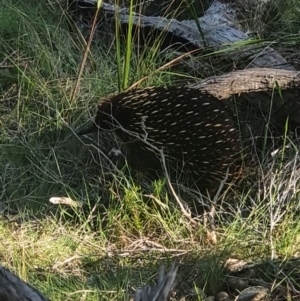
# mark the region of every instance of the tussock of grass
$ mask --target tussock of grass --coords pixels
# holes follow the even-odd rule
[[[0,262],[36,287],[53,300],[128,300],[132,292],[141,285],[154,283],[160,265],[171,266],[172,261],[178,262],[180,279],[179,294],[187,295],[191,288],[213,295],[226,288],[224,264],[229,257],[258,262],[270,259],[283,259],[287,261],[299,256],[300,227],[299,222],[299,148],[286,139],[284,147],[270,162],[265,161],[257,178],[249,177],[236,189],[229,189],[214,202],[215,214],[210,222],[207,215],[194,216],[195,224],[181,212],[164,178],[153,183],[143,178],[133,177],[127,167],[117,171],[114,165],[119,166],[123,159],[108,156],[105,149],[84,137],[76,137],[73,129],[83,124],[93,114],[90,109],[100,97],[127,87],[141,78],[146,77],[141,86],[168,84],[176,80],[176,74],[168,72],[168,68],[159,69],[169,57],[160,55],[156,45],[141,55],[127,49],[127,63],[123,65],[125,58],[121,39],[117,63],[115,53],[97,42],[92,43],[75,98],[70,101],[85,46],[85,42],[78,29],[62,9],[58,1],[35,2],[36,6],[19,1],[6,1],[0,13],[0,62],[5,61],[8,67],[0,70],[1,81],[0,86],[0,177],[1,181],[0,198]],[[83,207],[73,208],[54,205],[48,202],[51,196],[64,196],[83,203]],[[182,200],[189,204],[200,201],[198,195],[182,194]],[[282,273],[274,275],[265,268],[263,272],[271,284],[278,277],[282,280]],[[103,135],[95,138],[109,145],[110,138]],[[205,210],[209,212],[213,201],[201,200],[206,203]],[[124,74],[127,78],[120,87],[118,81]],[[287,279],[294,281],[292,270]],[[117,140],[113,147],[119,147]]]

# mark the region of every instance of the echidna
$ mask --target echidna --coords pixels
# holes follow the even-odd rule
[[[100,102],[98,106],[97,113],[92,125],[88,128],[79,132],[79,134],[84,134],[99,130],[114,130],[119,137],[125,142],[128,150],[127,160],[130,166],[146,172],[153,171],[157,172],[162,171],[162,150],[165,157],[166,165],[173,180],[178,181],[182,175],[193,182],[202,190],[216,188],[225,177],[226,173],[230,175],[240,170],[240,163],[242,147],[239,132],[230,110],[219,100],[194,88],[190,88],[186,86],[169,86],[127,91]]]

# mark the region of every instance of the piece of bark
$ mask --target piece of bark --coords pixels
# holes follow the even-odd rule
[[[5,268],[0,265],[0,301],[51,301],[44,296],[36,289],[27,283],[26,283],[18,277]],[[156,286],[145,286],[137,290],[134,297],[134,301],[168,301],[173,290],[174,290],[176,283],[177,272],[178,266],[173,265],[170,271],[165,276],[163,267],[160,271],[158,280]]]
[[[1,266],[0,267],[0,300],[3,301],[49,301],[51,300],[45,297],[36,289],[30,285],[26,283],[18,277],[10,272],[10,271]]]
[[[134,301],[166,301],[170,299],[170,296],[175,287],[176,283],[177,271],[178,267],[174,265],[173,265],[171,269],[168,274],[164,275],[164,270],[162,267],[160,271],[158,280],[156,285],[151,287],[149,286],[145,286],[142,288],[137,290],[134,297]]]

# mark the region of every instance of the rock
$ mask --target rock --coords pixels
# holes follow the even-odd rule
[[[220,301],[230,301],[229,295],[225,292],[219,292],[217,295],[217,300]]]
[[[241,292],[236,301],[264,301],[269,300],[268,295],[269,291],[267,288],[260,286],[256,286],[254,287],[250,287]]]

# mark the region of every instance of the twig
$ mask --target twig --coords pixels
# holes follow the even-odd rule
[[[187,212],[184,206],[176,193],[170,180],[170,178],[167,169],[163,149],[159,150],[159,151],[161,155],[161,158],[164,171],[165,175],[167,179],[167,182],[172,193],[181,210],[181,211],[185,217],[187,217],[191,224],[196,225],[197,225],[197,222],[191,217],[191,213]]]
[[[77,92],[85,65],[90,48],[91,43],[95,32],[97,19],[98,19],[98,14],[100,10],[100,6],[98,6],[96,10],[95,16],[92,25],[91,30],[85,50],[80,67],[78,75],[76,79],[75,86],[72,92],[70,103],[73,103],[75,96]]]

